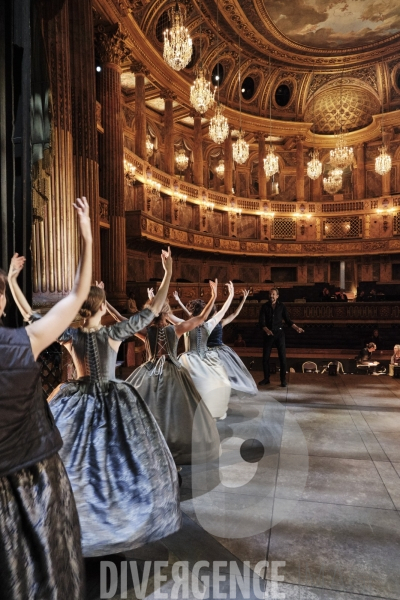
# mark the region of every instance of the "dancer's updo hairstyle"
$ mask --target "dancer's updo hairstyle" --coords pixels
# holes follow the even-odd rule
[[[87,319],[96,314],[100,308],[102,303],[106,302],[106,297],[104,289],[100,288],[96,286],[91,286],[90,291],[88,297],[83,304],[79,312],[80,316]]]
[[[203,300],[199,299],[195,299],[188,302],[186,306],[187,310],[191,313],[192,316],[198,316],[203,310],[206,305],[206,304]]]
[[[163,327],[167,325],[168,325],[167,315],[172,312],[169,303],[165,302],[162,307],[160,312],[158,316],[155,316],[150,326]],[[149,300],[145,303],[144,308],[149,308],[152,304],[152,300]]]

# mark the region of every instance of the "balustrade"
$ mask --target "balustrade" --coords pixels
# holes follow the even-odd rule
[[[353,255],[400,252],[400,241],[397,236],[400,232],[400,195],[343,202],[285,202],[265,200],[251,200],[209,190],[180,180],[154,167],[125,147],[125,157],[136,169],[137,203],[127,202],[128,207],[146,211],[143,222],[145,227],[137,231],[137,235],[144,235],[160,241],[165,239],[165,230],[169,233],[171,241],[178,245],[229,253],[264,255],[284,255],[291,256],[310,255],[323,256],[343,254]],[[157,182],[161,195],[174,197],[178,194],[184,195],[189,206],[202,206],[206,202],[212,204],[215,212],[203,226],[203,232],[199,231],[201,223],[198,218],[189,219],[190,229],[179,212],[172,223],[157,220],[151,209],[153,198],[149,191],[148,182]],[[246,222],[246,240],[237,240],[236,228],[223,229],[227,235],[219,235],[220,228],[213,226],[213,222],[218,223],[218,213],[223,214],[231,210],[233,200],[236,208],[241,210],[242,218],[253,214],[255,219]],[[140,184],[145,184],[141,192],[139,193]],[[350,214],[346,220],[345,213]],[[165,210],[164,215],[170,214]]]

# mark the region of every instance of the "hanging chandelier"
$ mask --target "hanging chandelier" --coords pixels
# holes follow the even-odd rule
[[[387,149],[385,145],[382,145],[379,149],[380,154],[375,158],[375,172],[382,176],[390,171],[392,166],[392,161],[391,156],[387,153]]]
[[[224,179],[224,175],[225,169],[224,160],[222,159],[220,159],[216,168],[215,169],[215,170],[217,176],[220,180]]]
[[[245,141],[244,136],[244,132],[240,127],[239,135],[236,141],[232,145],[233,158],[236,163],[240,164],[244,164],[247,160],[249,156],[249,144]]]
[[[191,87],[190,94],[190,103],[198,113],[203,114],[210,108],[213,106],[214,102],[215,91],[211,92],[210,86],[211,82],[206,81],[204,74],[204,69],[201,67],[199,67],[196,79]]]
[[[146,137],[146,150],[147,156],[148,158],[152,156],[154,147],[154,145],[151,140],[151,138],[149,134],[147,134]]]
[[[315,180],[321,175],[322,171],[322,164],[319,158],[319,151],[314,149],[311,154],[311,160],[307,164],[307,174],[310,179]]]
[[[344,172],[340,169],[336,168],[329,173],[328,177],[323,179],[323,187],[325,191],[332,195],[339,191],[342,186],[343,182],[342,176]]]
[[[266,156],[264,159],[264,170],[267,177],[272,177],[275,173],[279,172],[279,165],[278,156],[274,152],[274,146],[270,145]]]
[[[186,154],[184,148],[180,148],[179,151],[175,152],[175,162],[176,164],[178,169],[181,173],[187,169],[189,161],[189,157]]]
[[[170,19],[172,23],[171,28],[164,31],[164,43],[163,56],[168,65],[177,71],[185,68],[190,61],[192,56],[192,40],[188,32],[188,30],[183,24],[184,18],[177,2],[176,3],[175,8],[170,11]]]
[[[223,115],[224,107],[218,102],[215,113],[215,115],[211,118],[209,128],[209,136],[215,143],[220,144],[225,141],[229,134],[229,126],[227,118]]]
[[[330,151],[330,162],[332,166],[341,169],[351,165],[353,161],[354,157],[353,148],[346,146],[343,133],[341,131],[338,137],[335,149]]]

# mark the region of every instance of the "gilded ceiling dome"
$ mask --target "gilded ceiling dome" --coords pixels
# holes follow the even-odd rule
[[[315,133],[326,134],[332,134],[338,131],[341,125],[344,130],[349,131],[359,129],[368,125],[372,120],[372,116],[380,112],[380,104],[376,94],[365,86],[345,84],[342,86],[339,84],[332,88],[328,86],[315,96],[309,103],[305,112],[304,119],[307,122],[314,122]]]

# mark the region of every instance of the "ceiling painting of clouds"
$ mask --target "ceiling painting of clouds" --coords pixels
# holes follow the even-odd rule
[[[310,47],[326,49],[343,49],[366,45],[376,42],[380,42],[391,36],[400,32],[400,0],[264,0],[265,7],[271,19],[275,25],[282,33],[293,41]]]

